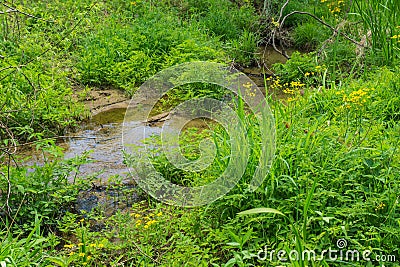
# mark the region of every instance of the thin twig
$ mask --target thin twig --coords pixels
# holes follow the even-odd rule
[[[282,19],[284,9],[285,9],[289,2],[289,0],[287,0],[283,5],[280,10],[279,18],[278,19],[277,24],[278,22],[278,27],[275,27],[272,32],[272,43],[274,50],[281,54],[282,55],[287,59],[289,59],[290,58],[284,50],[285,49],[280,50],[277,48],[275,42],[277,30],[279,30],[280,32],[281,26],[281,17]],[[264,51],[265,53],[265,50]]]
[[[342,35],[343,37],[357,45],[364,48],[368,48],[367,47],[353,39],[344,33],[339,31],[335,28],[325,22],[314,15],[308,12],[300,11],[294,11],[286,15],[285,16],[282,20],[279,28],[281,28],[287,18],[295,14],[300,14],[307,15],[313,18],[323,25],[327,27],[333,31],[334,33]]]
[[[9,215],[11,215],[12,211],[11,207],[9,205],[9,201],[11,193],[11,188],[10,173],[11,157],[11,155],[8,155],[8,162],[7,171],[7,175],[8,189],[6,201],[7,210]]]
[[[278,29],[274,29],[273,31],[272,42],[273,47],[275,51],[276,51],[286,58],[286,59],[290,59],[290,58],[285,51],[286,50],[281,49],[283,50],[279,50],[276,46],[275,42],[275,38],[277,30]]]
[[[280,10],[279,18],[277,22],[279,23],[278,27],[273,29],[272,34],[272,45],[275,51],[276,51],[285,57],[285,58],[289,59],[291,58],[287,55],[282,46],[282,50],[278,49],[275,43],[276,36],[278,32],[280,32],[287,18],[295,14],[298,14],[307,15],[311,17],[323,25],[327,27],[333,32],[333,36],[330,38],[328,40],[339,34],[341,35],[348,40],[357,45],[364,48],[368,48],[366,46],[350,37],[344,33],[340,31],[339,30],[340,25],[339,25],[335,28],[314,15],[308,12],[300,11],[293,11],[282,18],[284,9],[285,9],[289,2],[289,0],[287,0],[283,5]],[[347,15],[348,11],[346,14]]]
[[[11,146],[7,146],[7,148],[3,151],[8,154],[14,154],[16,151],[17,144],[13,134],[11,130],[0,121],[0,128],[3,128],[5,130],[11,141],[11,145],[13,148],[13,152],[10,152],[9,147]]]
[[[25,198],[27,194],[28,193],[24,193],[23,197],[14,216],[15,217],[11,217],[11,213],[10,215],[11,219],[11,223],[9,227],[7,227],[7,231],[4,238],[6,238],[7,238],[11,230],[17,216],[25,200]],[[6,239],[3,239],[3,240],[4,241]]]
[[[0,14],[6,14],[16,12],[18,12],[18,10],[14,9],[9,9],[5,11],[0,11]]]
[[[5,67],[1,69],[0,68],[0,72],[1,72],[8,69],[15,68],[17,67],[14,66],[7,66],[9,67]]]
[[[288,5],[289,1],[290,0],[287,0],[283,5],[281,8],[280,13],[278,20],[278,22],[280,22],[283,15],[283,12],[287,5]]]
[[[3,206],[1,207],[0,208],[2,211],[3,209],[7,216],[8,217],[10,217],[10,210],[11,210],[9,205],[9,201],[11,193],[11,183],[9,177],[2,172],[0,172],[0,175],[4,176],[4,177],[7,181],[8,185],[7,192],[6,200]],[[3,208],[6,207],[6,209]]]
[[[23,14],[24,15],[28,17],[34,18],[38,20],[41,20],[49,22],[53,22],[54,21],[49,21],[35,16],[33,15],[20,10],[7,4],[3,2],[2,5],[8,8],[9,9],[3,12],[0,12],[0,14],[17,13]]]

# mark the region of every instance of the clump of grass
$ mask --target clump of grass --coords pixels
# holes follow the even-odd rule
[[[375,0],[371,1],[355,1],[354,10],[363,23],[364,29],[364,34],[370,38],[369,41],[373,51],[374,57],[381,58],[381,63],[391,65],[399,59],[400,54],[399,43],[396,38],[392,38],[399,32],[398,28],[400,19],[399,16],[400,8],[399,4],[396,0],[380,1]]]
[[[329,37],[330,31],[326,28],[322,27],[314,22],[306,22],[297,26],[293,31],[293,41],[296,47],[306,51],[313,51],[324,41]]]

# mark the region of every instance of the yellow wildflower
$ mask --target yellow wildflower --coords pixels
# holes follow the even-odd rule
[[[242,84],[243,86],[244,87],[248,89],[252,87],[252,84],[249,82],[245,83],[247,84]]]
[[[349,95],[344,95],[342,100],[348,104],[345,106],[349,107],[352,103],[352,105],[356,105],[361,106],[364,102],[365,104],[370,97],[370,96],[367,95],[367,92],[370,90],[368,89],[360,89],[350,93]]]
[[[273,17],[271,22],[275,27],[279,27],[280,26],[279,22],[275,21]]]
[[[150,225],[156,223],[156,220],[151,220],[146,223],[148,225]]]
[[[283,90],[284,93],[289,94],[294,94],[295,93],[294,90],[286,88],[286,89]]]
[[[86,254],[82,252],[78,254],[80,257],[84,257],[85,255]]]
[[[386,206],[382,201],[375,209],[375,211],[379,211],[378,210],[384,209],[385,205]]]
[[[338,95],[344,94],[344,91],[342,90],[337,91],[335,94]]]

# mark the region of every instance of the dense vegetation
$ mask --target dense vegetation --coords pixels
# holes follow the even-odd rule
[[[10,1],[0,3],[0,141],[0,266],[349,266],[399,266],[400,214],[399,210],[400,180],[400,3],[396,0],[338,0],[247,1],[210,0],[58,1]],[[162,69],[188,61],[212,61],[239,66],[257,66],[261,61],[258,46],[275,45],[278,50],[290,46],[303,52],[294,52],[286,63],[273,65],[274,75],[263,77],[267,91],[279,91],[286,96],[282,99],[265,94],[275,118],[277,137],[275,159],[261,187],[254,192],[248,192],[248,182],[257,167],[262,140],[255,118],[239,104],[236,109],[246,125],[252,153],[243,178],[229,194],[208,206],[188,209],[165,205],[149,198],[108,217],[101,208],[86,215],[72,208],[79,191],[93,187],[92,177],[81,177],[78,167],[86,161],[86,154],[66,161],[54,138],[74,128],[89,115],[81,101],[90,90],[109,87],[118,88],[130,95],[147,79]],[[195,186],[212,180],[222,172],[229,154],[229,137],[221,127],[214,125],[211,130],[198,131],[193,129],[184,133],[181,140],[187,158],[194,159],[198,157],[198,143],[208,136],[219,142],[219,157],[212,167],[200,173],[185,172],[170,166],[165,155],[156,150],[152,161],[158,170],[175,183]],[[225,94],[208,85],[199,84],[172,91],[166,101],[166,107],[187,99],[204,95],[220,98]],[[54,156],[34,169],[22,166],[16,148],[33,141],[36,148]],[[322,251],[330,249],[359,250],[361,260],[318,258]],[[288,256],[294,250],[299,253],[312,250],[317,251],[317,260],[300,260]],[[366,251],[371,251],[368,261],[361,254]],[[72,172],[75,178],[72,183],[68,180]],[[160,142],[155,137],[146,142]],[[348,244],[338,246],[338,239]],[[287,252],[279,258],[279,250]],[[267,247],[267,254],[259,253]]]

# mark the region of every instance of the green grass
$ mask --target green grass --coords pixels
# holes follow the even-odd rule
[[[369,43],[372,47],[373,56],[378,58],[381,64],[392,65],[396,59],[397,61],[400,55],[398,38],[391,38],[399,33],[399,29],[400,19],[398,14],[400,10],[399,1],[391,0],[385,1],[370,1],[366,2],[362,1],[355,1],[354,8],[357,16],[362,20],[365,31],[369,33],[370,37]]]

